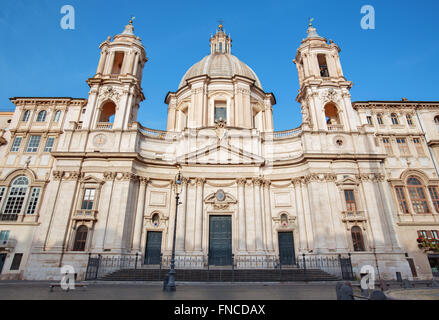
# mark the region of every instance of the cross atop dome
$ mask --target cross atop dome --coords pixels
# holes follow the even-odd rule
[[[125,28],[123,32],[122,31],[122,35],[133,35],[134,37],[134,31],[133,20],[136,18],[133,16],[132,15],[129,21],[129,24],[125,26]]]
[[[218,29],[215,35],[210,38],[211,55],[212,54],[221,54],[225,53],[230,54],[231,52],[231,41],[232,43],[231,37],[226,35],[224,31],[224,27],[222,21],[219,21],[220,25],[219,23]]]
[[[308,33],[307,39],[310,38],[322,38],[322,37],[318,35],[318,34],[315,27],[313,27],[312,23],[314,20],[314,18],[308,18],[309,22],[308,28],[307,31],[307,35]]]

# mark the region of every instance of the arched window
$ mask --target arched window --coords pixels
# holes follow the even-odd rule
[[[23,115],[22,120],[23,122],[27,122],[29,120],[30,112],[29,110],[26,110]]]
[[[88,232],[88,228],[86,226],[82,225],[81,226],[77,228],[74,244],[73,251],[85,251],[87,236]]]
[[[54,122],[58,122],[60,118],[61,114],[61,110],[60,112],[59,110],[55,113]]]
[[[354,250],[355,251],[365,251],[364,241],[363,238],[361,228],[357,226],[355,226],[351,228],[351,232]]]
[[[152,217],[152,222],[155,227],[158,227],[159,223],[159,214],[155,213]]]
[[[393,125],[398,125],[399,123],[397,115],[394,113],[392,113],[391,116],[391,120]]]
[[[326,57],[324,54],[318,54],[317,57],[319,66],[320,74],[321,77],[329,77],[329,73],[327,64]]]
[[[42,112],[41,110],[38,114],[37,118],[37,122],[44,122],[46,118],[47,114],[47,113],[44,109]]]
[[[383,124],[383,119],[381,114],[377,114],[377,121],[379,125],[383,125],[384,123]]]
[[[20,176],[13,180],[11,185],[5,207],[2,214],[5,215],[10,215],[9,217],[10,219],[1,219],[4,220],[16,220],[18,214],[20,214],[22,210],[29,185],[29,181],[27,177],[23,176]],[[7,216],[1,218],[8,218]]]
[[[408,192],[409,194],[413,209],[416,213],[429,213],[429,209],[426,198],[426,194],[423,186],[419,179],[413,176],[410,176],[407,181]]]
[[[281,224],[283,227],[287,226],[288,222],[288,218],[287,214],[282,214],[281,217]]]
[[[337,107],[336,106],[334,103],[330,102],[331,103],[326,104],[324,109],[325,111],[325,115],[328,126],[328,129],[331,129],[331,126],[340,126],[341,124]]]
[[[439,130],[439,116],[435,116],[434,119],[434,123],[435,123],[438,130]]]
[[[411,115],[409,114],[406,115],[407,122],[409,126],[413,126],[413,120]]]
[[[114,102],[110,101],[108,102],[107,102],[103,105],[102,110],[100,114],[99,122],[102,123],[113,123],[116,110],[116,106]]]

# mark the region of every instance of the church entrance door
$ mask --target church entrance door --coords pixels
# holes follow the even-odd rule
[[[232,264],[232,237],[231,220],[231,216],[210,216],[209,227],[209,265],[215,265],[219,266],[230,265]]]
[[[0,254],[0,273],[2,272],[3,266],[6,259],[7,254]]]
[[[162,232],[158,232],[148,231],[147,236],[146,250],[144,262],[146,264],[160,264],[161,247],[162,239]]]
[[[294,265],[295,263],[294,241],[292,232],[279,232],[278,235],[279,248],[279,252],[281,264],[286,265]]]

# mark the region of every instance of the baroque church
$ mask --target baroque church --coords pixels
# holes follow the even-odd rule
[[[167,93],[165,101],[168,106],[167,131],[144,128],[137,120],[140,104],[145,98],[141,87],[143,69],[148,60],[146,51],[130,20],[122,33],[109,38],[100,45],[101,52],[96,74],[87,80],[90,89],[88,98],[40,97],[14,97],[15,112],[0,114],[0,279],[59,279],[61,266],[72,265],[79,279],[84,279],[90,255],[138,258],[140,268],[156,265],[172,254],[174,232],[176,267],[202,269],[210,266],[226,266],[233,263],[235,268],[275,268],[275,262],[294,266],[305,257],[334,257],[350,255],[353,273],[358,277],[363,266],[371,265],[383,279],[430,279],[439,272],[439,186],[438,167],[439,147],[439,102],[411,101],[351,101],[350,90],[353,84],[344,77],[337,44],[320,36],[311,24],[296,53],[295,59],[300,87],[296,100],[301,105],[302,123],[297,129],[274,131],[273,118],[274,94],[264,91],[261,81],[252,69],[232,54],[232,40],[221,24],[210,40],[210,54],[192,66],[184,75],[176,91]]]

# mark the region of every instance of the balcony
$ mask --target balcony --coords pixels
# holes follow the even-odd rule
[[[74,216],[73,215],[73,220],[97,220],[96,218],[98,211],[96,210],[77,210]]]
[[[327,124],[328,130],[329,131],[343,131],[343,125],[335,124]]]
[[[342,214],[342,221],[345,222],[352,222],[365,221],[367,220],[364,214],[364,211],[343,211]]]
[[[20,215],[17,214],[0,214],[0,221],[16,221],[18,220],[18,216]]]
[[[108,122],[99,122],[98,124],[97,122],[96,128],[99,129],[107,130],[111,130],[113,126],[113,124]]]
[[[417,246],[425,252],[439,253],[439,239],[419,237],[417,240],[418,244],[419,245]]]

